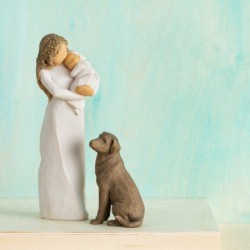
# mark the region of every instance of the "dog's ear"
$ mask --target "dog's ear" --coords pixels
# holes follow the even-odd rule
[[[111,153],[119,152],[121,148],[117,139],[115,138],[113,138],[111,143],[110,152]]]

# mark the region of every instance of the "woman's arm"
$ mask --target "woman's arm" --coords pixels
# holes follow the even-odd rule
[[[48,70],[41,70],[40,73],[40,78],[42,83],[47,90],[51,93],[53,97],[60,99],[67,100],[67,101],[82,100],[83,98],[83,96],[66,89],[60,88],[56,82],[52,79],[50,74]]]
[[[100,80],[99,76],[92,66],[86,59],[86,58],[80,55],[80,62],[78,62],[71,72],[71,77],[74,77],[75,79],[71,86],[74,90],[77,86],[87,85],[90,86],[93,91],[93,93],[94,95],[97,91],[99,87]]]

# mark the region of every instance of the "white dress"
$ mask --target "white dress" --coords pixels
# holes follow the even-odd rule
[[[84,140],[84,97],[70,90],[80,84],[82,85],[87,84],[93,87],[95,94],[99,86],[99,76],[83,56],[80,61],[71,72],[62,64],[49,70],[44,69],[40,71],[40,80],[53,97],[48,103],[46,110],[41,132],[40,145],[41,162],[39,170],[39,201],[41,217],[46,219],[67,220],[86,220],[88,216],[85,206],[84,195],[84,173],[85,169]]]

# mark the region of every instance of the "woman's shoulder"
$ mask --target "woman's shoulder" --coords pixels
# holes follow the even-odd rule
[[[54,66],[54,67],[49,69],[45,69],[45,68],[40,70],[39,74],[44,76],[50,76],[51,74],[55,75],[54,74],[60,73],[66,70],[66,68],[64,64],[59,64],[61,65]]]
[[[46,77],[50,75],[50,70],[48,69],[41,69],[39,72],[39,76],[42,77]]]

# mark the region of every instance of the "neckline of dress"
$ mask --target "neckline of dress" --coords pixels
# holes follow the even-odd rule
[[[62,63],[62,64],[54,66],[54,67],[49,70],[53,70],[52,71],[60,68],[67,69],[65,70],[69,71],[67,67]]]
[[[65,67],[63,63],[60,64],[55,66],[52,68],[52,69],[63,66]]]

